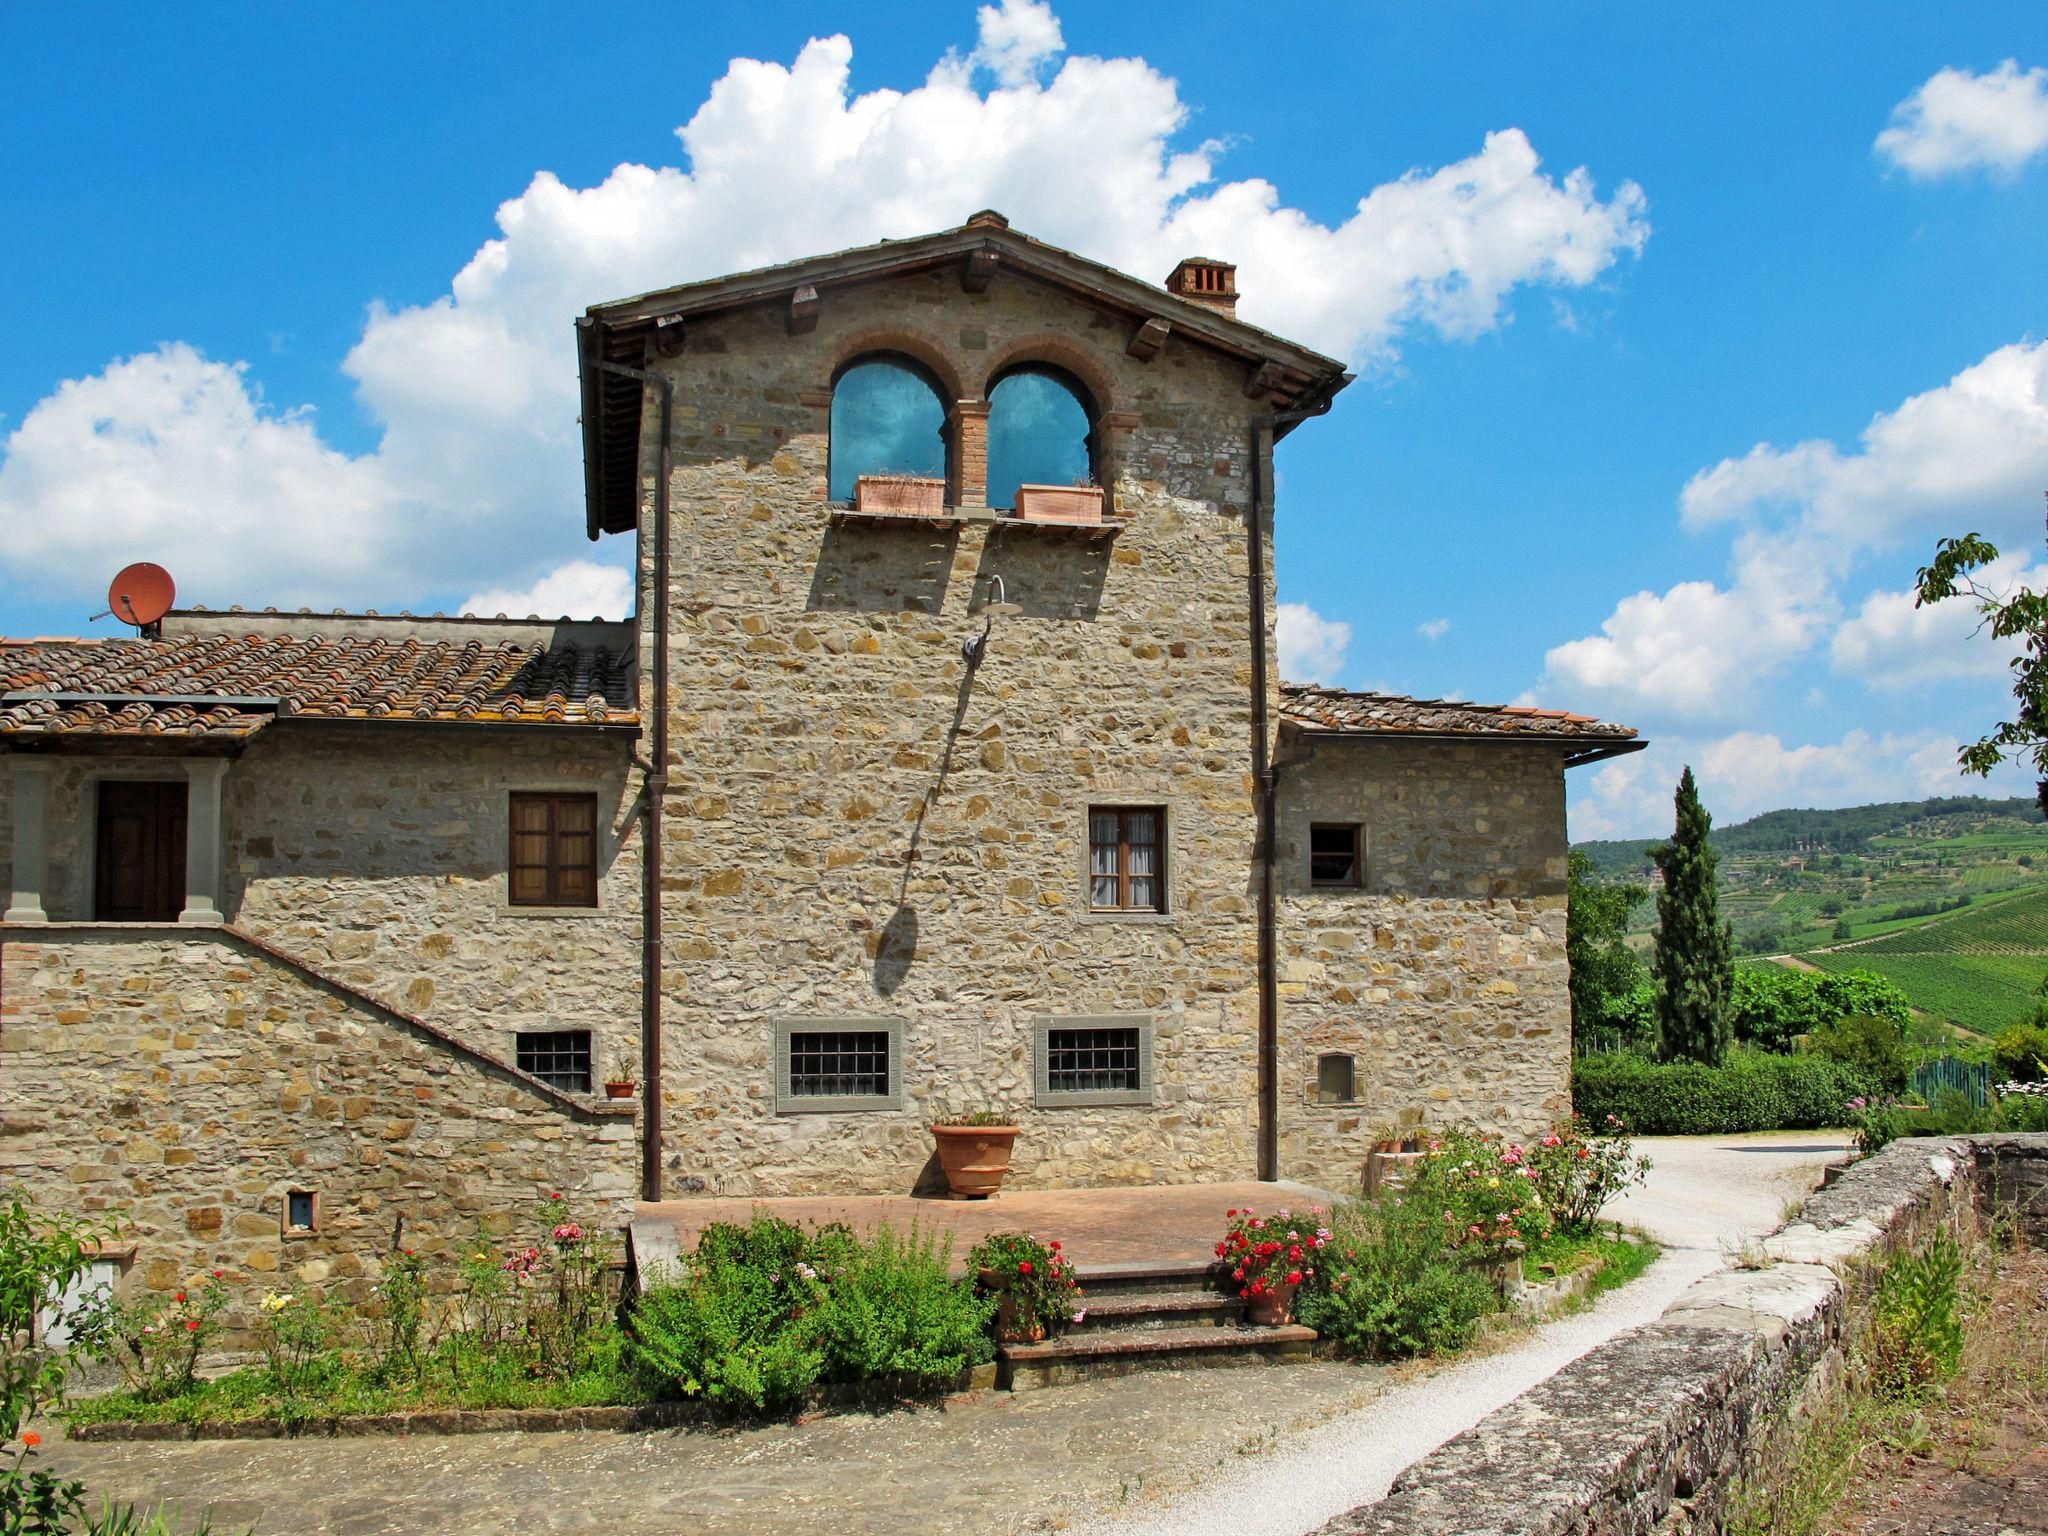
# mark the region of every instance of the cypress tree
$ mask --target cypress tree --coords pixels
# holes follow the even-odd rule
[[[1733,925],[1719,919],[1715,855],[1707,840],[1712,821],[1700,802],[1691,768],[1687,765],[1676,790],[1674,837],[1650,852],[1664,879],[1657,897],[1658,931],[1654,969],[1658,987],[1659,1051],[1665,1060],[1691,1060],[1717,1066],[1724,1060],[1733,1034],[1730,1001],[1733,977]]]

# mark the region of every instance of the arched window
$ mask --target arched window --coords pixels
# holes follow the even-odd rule
[[[835,383],[831,408],[829,493],[832,501],[852,501],[857,477],[864,475],[909,475],[942,478],[946,475],[946,407],[940,389],[920,366],[902,356],[887,354],[860,359],[841,372]]]
[[[1082,390],[1065,376],[1041,365],[1029,365],[1001,376],[989,393],[987,499],[990,508],[1014,510],[1019,484],[1065,486],[1093,483],[1093,414]]]

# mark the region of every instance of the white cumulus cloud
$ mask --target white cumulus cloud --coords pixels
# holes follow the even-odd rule
[[[1948,679],[2006,676],[2021,646],[2019,640],[1994,640],[1975,604],[1965,597],[1917,607],[1913,590],[1870,592],[1857,612],[1836,630],[1831,645],[1832,666],[1882,690],[1906,689]],[[2007,555],[1976,573],[1973,579],[1987,592],[2005,596],[2023,585],[2037,591],[2048,584],[2048,567],[2029,567],[2025,556]]]
[[[516,590],[493,589],[473,594],[460,605],[463,613],[487,617],[503,614],[516,619],[529,616],[614,619],[626,617],[633,608],[632,572],[624,568],[588,560],[569,561],[539,577],[530,587]]]
[[[1548,651],[1545,680],[1581,689],[1586,702],[1662,711],[1691,721],[1730,717],[1752,701],[1755,685],[1805,655],[1834,629],[1844,605],[1841,589],[1860,558],[1877,551],[1931,555],[1935,538],[1975,530],[2022,557],[2038,537],[2039,495],[2048,482],[2048,343],[2019,342],[2000,348],[1940,385],[1875,416],[1851,451],[1821,439],[1781,448],[1765,444],[1694,474],[1679,497],[1682,520],[1695,530],[1736,529],[1730,581],[1694,580],[1624,598],[1598,632]],[[1903,660],[1897,647],[1918,637],[1950,656],[1969,625],[1958,606],[1908,622],[1896,614],[1898,593],[1877,592],[1844,624],[1833,654],[1838,669],[1869,677]],[[1930,653],[1904,665],[1919,676],[1964,675]]]
[[[1891,124],[1876,137],[1873,151],[1916,178],[1930,178],[1978,169],[2010,174],[2048,148],[2048,68],[2035,67],[2022,73],[2015,59],[2008,59],[1984,75],[1957,68],[1942,68],[1893,109]]]
[[[1276,615],[1277,644],[1282,678],[1290,682],[1333,684],[1345,660],[1352,633],[1349,623],[1324,618],[1308,605],[1300,603],[1280,603]]]
[[[1569,834],[1572,839],[1667,836],[1673,827],[1673,795],[1682,767],[1692,765],[1703,801],[1718,826],[1735,823],[1765,811],[1789,807],[1827,808],[1955,794],[2029,794],[2032,782],[2016,769],[2000,769],[1988,780],[1961,774],[1956,765],[1957,739],[1934,731],[1872,733],[1856,728],[1834,741],[1788,744],[1776,733],[1741,731],[1714,737],[1660,740],[1644,752],[1612,760],[1570,783]]]
[[[175,346],[60,387],[25,417],[0,459],[0,574],[19,584],[88,592],[124,559],[147,553],[172,566],[198,601],[399,602],[529,580],[536,554],[571,560],[580,546],[581,478],[571,317],[591,303],[807,254],[952,226],[977,207],[997,206],[1028,232],[1155,280],[1190,252],[1237,261],[1246,318],[1366,365],[1391,359],[1409,327],[1468,337],[1504,322],[1519,286],[1583,287],[1642,246],[1648,232],[1642,191],[1625,181],[1604,198],[1584,168],[1552,176],[1519,129],[1496,130],[1468,157],[1363,190],[1347,216],[1327,224],[1288,204],[1271,181],[1219,179],[1220,147],[1182,141],[1192,110],[1174,81],[1143,59],[1066,54],[1057,15],[1038,0],[982,5],[973,50],[945,54],[915,88],[852,91],[847,37],[812,39],[787,63],[735,58],[679,131],[681,166],[620,165],[595,186],[575,187],[544,171],[497,209],[497,232],[430,301],[373,309],[343,368],[382,435],[375,451],[352,458],[325,445],[311,417],[276,409],[242,369]]]
[[[1432,643],[1439,641],[1452,628],[1452,621],[1444,616],[1424,621],[1416,626],[1416,632],[1419,636]]]

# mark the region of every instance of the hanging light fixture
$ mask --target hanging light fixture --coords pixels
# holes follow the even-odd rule
[[[970,665],[978,665],[985,654],[995,616],[1009,617],[1022,614],[1024,610],[1021,604],[1008,600],[1003,579],[999,574],[987,577],[989,596],[983,606],[984,628],[978,635],[970,635],[962,644],[963,655]]]

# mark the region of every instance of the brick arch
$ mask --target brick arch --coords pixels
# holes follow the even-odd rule
[[[991,362],[984,375],[979,398],[986,399],[995,381],[1006,372],[1038,362],[1068,375],[1086,391],[1095,422],[1119,409],[1118,392],[1112,375],[1092,352],[1059,335],[1049,333],[1021,338],[1006,345]]]
[[[928,338],[911,331],[894,328],[875,328],[850,334],[835,345],[828,379],[832,385],[848,367],[874,354],[895,353],[908,358],[925,368],[940,386],[943,404],[950,413],[957,401],[972,398],[965,390],[959,370],[943,350]]]

